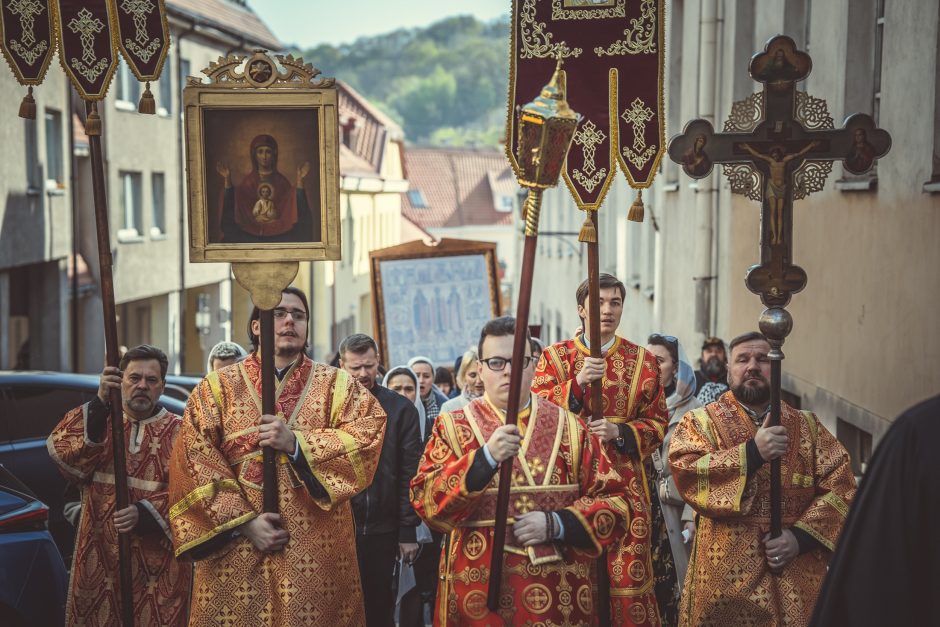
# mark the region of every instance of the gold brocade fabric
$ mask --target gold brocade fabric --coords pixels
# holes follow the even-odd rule
[[[624,497],[625,484],[596,439],[590,436],[574,415],[533,394],[531,409],[520,412],[519,423],[524,442],[514,462],[499,613],[489,613],[486,603],[492,557],[495,503],[499,480],[497,473],[484,490],[468,492],[465,477],[492,432],[504,423],[505,415],[483,396],[456,412],[440,414],[411,485],[412,502],[419,515],[433,528],[450,534],[449,550],[443,556],[434,625],[487,625],[492,627],[508,625],[584,625],[593,623],[592,560],[604,547],[617,542],[630,518],[630,507]],[[558,511],[564,509],[573,513],[593,546],[586,550],[576,549],[560,542],[525,548],[518,545],[511,530],[515,516],[532,511]],[[566,535],[577,532],[568,528]]]
[[[637,504],[628,532],[618,544],[607,551],[608,573],[610,582],[611,618],[613,624],[660,625],[655,599],[650,536],[651,524],[650,501],[643,463],[634,455],[620,453],[612,440],[604,446],[617,471],[628,478],[628,493],[636,496]],[[661,446],[668,423],[664,392],[658,381],[659,369],[654,357],[643,348],[617,336],[605,355],[606,367],[602,385],[603,416],[609,421],[628,426],[643,460]],[[580,415],[587,422],[592,416],[590,387],[584,392],[577,383],[576,377],[583,367],[584,358],[590,356],[590,349],[578,338],[554,344],[545,350],[539,360],[532,386],[534,392],[563,407],[569,407],[569,399],[574,398],[582,404]]]
[[[113,523],[115,504],[113,449],[110,428],[105,429],[105,439],[99,444],[86,438],[87,405],[71,410],[52,432],[47,441],[48,451],[67,479],[82,487],[82,509],[77,529],[66,614],[66,625],[105,626],[121,624],[117,532]],[[130,531],[130,537],[135,626],[185,626],[191,581],[191,566],[175,560],[167,518],[169,506],[167,489],[169,457],[181,423],[181,418],[164,410],[145,420],[137,421],[124,416],[126,447],[125,456],[130,503],[140,502],[158,524],[161,531],[148,532]]]
[[[855,482],[847,452],[811,412],[799,412],[782,402],[781,423],[787,430],[790,445],[781,460],[783,529],[797,527],[812,536],[820,545],[792,560],[779,575],[772,575],[766,565],[762,539],[770,527],[770,464],[764,464],[748,480],[745,443],[756,435],[756,427],[729,390],[716,401],[686,414],[677,426],[671,442],[669,460],[675,482],[684,499],[701,515],[683,590],[679,624],[689,626],[753,625],[758,626],[798,626],[807,625],[830,558],[855,491]]]
[[[278,455],[278,485],[281,525],[291,537],[283,551],[263,554],[243,535],[235,537],[196,563],[190,625],[256,626],[261,625],[363,625],[365,620],[356,555],[354,528],[348,500],[371,483],[382,445],[386,415],[374,397],[347,373],[303,358],[288,371],[276,390],[277,413],[286,419],[316,480],[324,487],[329,497],[315,500],[285,455]],[[188,403],[171,465],[170,492],[172,505],[170,518],[177,555],[185,556],[192,550],[254,518],[262,509],[262,455],[257,443],[257,429],[261,414],[260,365],[257,353],[240,363],[212,373],[195,389]]]

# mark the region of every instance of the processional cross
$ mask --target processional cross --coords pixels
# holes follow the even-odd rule
[[[808,76],[812,65],[810,55],[797,50],[792,38],[779,35],[768,41],[764,51],[753,56],[749,65],[750,76],[765,86],[762,91],[734,104],[723,133],[716,133],[709,121],[700,119],[688,123],[682,133],[669,143],[669,155],[692,178],[705,178],[716,163],[722,164],[731,184],[732,191],[761,202],[761,262],[748,270],[744,283],[768,307],[760,317],[760,328],[771,343],[771,424],[779,424],[782,345],[792,326],[792,318],[784,308],[794,294],[806,287],[807,274],[792,261],[793,202],[822,189],[834,161],[842,160],[846,170],[854,174],[861,174],[871,169],[875,160],[888,152],[891,142],[888,132],[878,128],[869,114],[855,114],[846,119],[841,129],[835,130],[825,102],[796,90],[796,83]],[[780,500],[779,459],[771,463],[772,535],[780,534]]]

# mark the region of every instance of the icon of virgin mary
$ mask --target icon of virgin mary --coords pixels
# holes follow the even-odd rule
[[[310,242],[314,237],[311,212],[304,186],[304,180],[310,171],[309,161],[297,167],[295,185],[278,170],[278,143],[271,135],[261,134],[253,138],[250,147],[252,170],[243,177],[237,186],[233,185],[231,169],[224,161],[216,164],[217,173],[225,179],[220,202],[222,243]]]

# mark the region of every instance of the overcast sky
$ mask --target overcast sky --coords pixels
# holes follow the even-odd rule
[[[464,14],[470,14],[487,21],[510,12],[511,0],[251,0],[250,5],[281,41],[287,44],[298,44],[302,49],[324,43],[339,44],[352,42],[359,37],[375,35],[404,27],[426,26],[445,17]]]

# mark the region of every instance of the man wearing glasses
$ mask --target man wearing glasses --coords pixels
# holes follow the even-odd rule
[[[637,505],[622,496],[633,476],[620,477],[597,438],[593,438],[575,415],[534,394],[521,395],[517,426],[505,424],[512,368],[522,368],[522,390],[530,389],[536,354],[522,356],[520,364],[512,361],[515,318],[503,317],[489,321],[482,330],[478,350],[484,395],[458,410],[439,415],[411,486],[411,499],[417,513],[433,528],[450,534],[449,549],[444,556],[434,624],[591,624],[594,613],[591,581],[592,559],[601,553],[602,548],[618,541],[623,531],[619,521],[629,521]],[[503,462],[513,463],[513,471],[499,615],[491,615],[486,604],[497,494],[497,468]]]
[[[642,485],[654,476],[647,467],[651,454],[661,446],[667,424],[665,397],[659,381],[659,368],[655,357],[642,347],[616,335],[623,311],[625,287],[615,276],[603,273],[599,275],[601,358],[591,358],[589,340],[590,317],[587,280],[581,284],[576,293],[578,313],[583,323],[584,333],[575,338],[554,344],[543,352],[536,368],[532,390],[552,402],[581,416],[590,431],[601,439],[617,471],[623,476],[637,478],[629,486],[630,493],[643,501],[643,508],[634,517],[623,540],[607,552],[611,624],[659,624],[654,592],[650,545],[649,486]],[[602,385],[603,419],[593,422],[590,385]]]
[[[172,456],[170,475],[170,518],[177,558],[196,560],[190,625],[284,625],[302,623],[363,626],[365,619],[349,498],[370,485],[382,447],[386,415],[377,400],[349,373],[312,362],[305,354],[309,310],[304,292],[287,287],[274,314],[276,389],[276,415],[261,415],[260,311],[255,307],[248,326],[254,353],[232,367],[210,373],[192,393]],[[262,512],[262,446],[276,449],[280,514]]]

